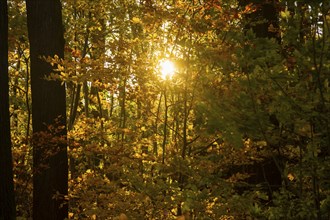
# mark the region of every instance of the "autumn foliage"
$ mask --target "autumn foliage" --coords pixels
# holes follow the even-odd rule
[[[29,219],[32,215],[32,175],[39,170],[33,169],[32,146],[46,147],[42,156],[44,160],[56,153],[56,146],[68,145],[69,195],[54,193],[53,199],[61,198],[69,208],[68,219],[75,219],[239,219],[328,219],[330,214],[330,170],[329,83],[330,73],[329,39],[330,5],[327,1],[224,1],[206,0],[151,1],[61,0],[65,43],[64,56],[43,56],[39,58],[52,67],[52,72],[46,73],[45,79],[63,84],[66,90],[66,117],[68,136],[58,135],[66,128],[54,121],[45,131],[32,135],[30,71],[30,52],[26,24],[26,9],[24,0],[9,1],[9,37],[10,113],[17,215],[21,219]],[[169,60],[174,64],[173,77],[161,78],[160,61]],[[48,169],[41,164],[40,169]]]

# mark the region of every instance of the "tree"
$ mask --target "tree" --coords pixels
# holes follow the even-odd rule
[[[255,11],[246,15],[245,18],[247,22],[245,27],[248,32],[250,27],[256,38],[250,41],[261,46],[265,46],[258,48],[261,54],[255,53],[255,59],[264,55],[262,53],[267,51],[273,54],[271,58],[279,58],[276,54],[277,45],[280,41],[279,28],[279,14],[276,8],[277,1],[270,2],[250,1],[241,1],[242,5],[249,3],[255,7]],[[274,152],[272,152],[269,157],[265,157],[263,161],[255,164],[250,172],[258,173],[251,178],[249,181],[255,184],[260,183],[266,183],[270,194],[271,194],[273,190],[279,187],[281,183],[282,167],[280,167],[280,161]],[[250,62],[250,64],[242,65],[242,71],[247,77],[249,94],[254,115],[258,115],[262,110],[266,117],[267,121],[267,114],[271,114],[266,109],[262,109],[268,104],[267,101],[261,101],[262,107],[257,107],[257,101],[253,96],[255,95],[253,86],[251,86],[253,79],[251,79],[251,75],[253,75],[253,71],[261,65],[260,63]],[[257,128],[270,149],[274,148],[268,139],[268,134],[262,132],[265,130],[265,122],[262,122],[262,117],[256,118],[257,124]],[[270,122],[275,123],[274,127],[278,126],[278,121],[275,115],[270,115]],[[279,64],[277,62],[269,63],[269,69]],[[276,39],[276,42],[272,42],[272,39]],[[259,177],[264,173],[263,178]],[[248,50],[253,50],[252,48],[248,48]]]
[[[8,8],[6,0],[1,0],[0,3],[0,69],[0,104],[1,102],[0,109],[0,167],[0,220],[11,220],[15,219],[15,206],[14,193],[13,174],[13,170],[11,146],[10,123],[9,105],[8,64]]]
[[[31,60],[31,80],[32,100],[33,148],[33,208],[33,219],[65,219],[68,214],[68,206],[65,200],[68,189],[68,165],[66,139],[66,100],[65,87],[58,81],[52,81],[45,79],[53,70],[52,65],[44,60],[43,57],[54,57],[60,59],[64,57],[64,42],[60,1],[26,0],[27,12],[28,32],[29,36]]]

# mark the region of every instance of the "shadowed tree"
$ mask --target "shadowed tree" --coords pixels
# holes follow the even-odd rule
[[[247,29],[252,28],[253,31],[257,38],[258,37],[274,38],[278,40],[280,40],[278,31],[279,25],[278,13],[276,7],[277,1],[269,1],[251,0],[247,1],[241,0],[240,3],[241,6],[246,6],[250,4],[252,4],[255,11],[247,15],[246,18],[248,21],[248,23],[246,27]]]
[[[64,58],[64,42],[61,9],[61,4],[59,0],[26,0],[31,60],[31,79],[32,101],[33,144],[33,164],[34,168],[33,185],[33,219],[37,220],[52,219],[63,219],[67,218],[68,208],[65,198],[68,190],[68,167],[66,137],[66,114],[65,87],[58,81],[47,80],[46,78],[53,70],[52,66],[41,57],[46,56]]]
[[[13,179],[11,146],[10,127],[9,100],[8,72],[8,9],[6,0],[1,0],[0,3],[0,71],[0,137],[0,203],[0,220],[11,220],[15,219],[15,209]]]
[[[242,0],[239,2],[242,7],[252,6],[254,10],[250,13],[246,14],[245,18],[247,22],[245,25],[246,32],[251,29],[256,38],[255,41],[260,45],[268,41],[264,39],[275,39],[275,43],[280,43],[281,41],[279,31],[279,20],[277,8],[277,1],[270,1],[250,0],[246,1]],[[282,168],[279,160],[280,156],[274,156],[272,153],[271,156],[265,157],[262,161],[256,162],[251,166],[246,166],[245,169],[252,174],[248,181],[249,184],[256,185],[262,183],[268,186],[269,195],[271,196],[272,192],[281,186],[282,178]],[[252,63],[246,66],[243,66],[242,70],[247,76],[249,87],[250,98],[254,114],[257,114],[256,103],[252,91],[250,75],[253,74],[253,70],[257,67]],[[268,143],[260,117],[257,121],[259,131]],[[270,120],[277,129],[279,123],[275,115],[269,115]],[[275,146],[268,146],[271,150]]]

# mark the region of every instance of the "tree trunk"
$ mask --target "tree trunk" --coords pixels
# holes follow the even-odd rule
[[[33,182],[33,219],[38,220],[51,219],[62,220],[68,217],[68,207],[64,197],[68,192],[68,164],[66,138],[66,101],[65,86],[58,81],[50,81],[45,79],[52,71],[52,66],[41,58],[41,56],[49,56],[53,57],[56,55],[60,58],[64,58],[64,44],[62,20],[60,0],[26,0],[29,40],[30,44],[31,64],[32,115],[33,135],[33,165],[34,169]]]
[[[248,20],[245,26],[245,30],[252,30],[256,38],[262,38],[275,39],[277,43],[280,43],[281,41],[279,30],[279,15],[277,9],[278,1],[271,1],[249,0],[245,1],[241,0],[240,5],[244,7],[250,4],[252,4],[255,9],[252,13],[247,14],[244,18]],[[274,156],[272,152],[270,156],[266,157],[261,161],[252,165],[248,168],[246,167],[242,168],[248,171],[251,175],[246,181],[250,184],[254,185],[264,183],[266,183],[269,197],[271,200],[273,191],[278,189],[281,185],[282,181],[283,172],[279,162],[281,158],[280,156]],[[255,115],[259,111],[256,106],[257,106],[254,93],[251,84],[250,77],[251,71],[246,67],[241,68],[246,74],[249,87],[248,88],[249,94],[251,101],[251,106]],[[267,137],[262,124],[259,118],[257,120],[258,128],[264,139],[268,143]]]
[[[6,0],[0,0],[0,68],[0,113],[0,179],[0,220],[15,220],[15,202],[14,195],[12,154],[11,151],[10,123],[9,105],[8,64],[8,9]]]

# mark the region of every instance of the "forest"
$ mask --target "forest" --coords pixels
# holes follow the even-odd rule
[[[330,2],[326,0],[57,0],[0,0],[0,220],[62,220],[67,219],[116,220],[292,220],[330,220]]]

